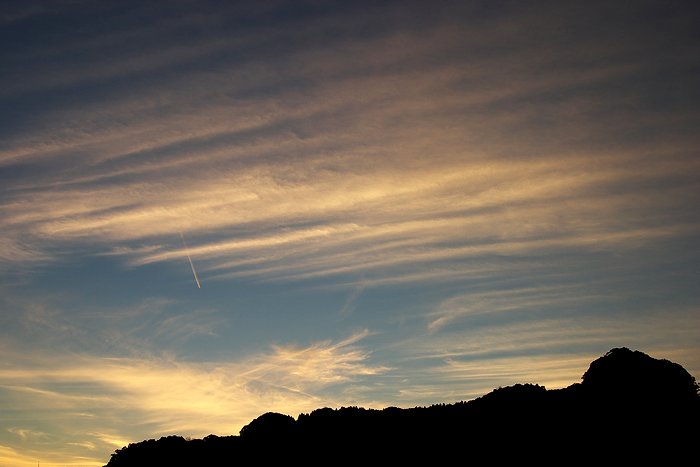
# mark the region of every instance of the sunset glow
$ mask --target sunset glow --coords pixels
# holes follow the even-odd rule
[[[105,465],[111,453],[129,443],[172,434],[195,437],[233,434],[261,413],[275,411],[295,416],[323,406],[410,407],[472,399],[500,386],[530,382],[556,389],[579,381],[589,362],[613,348],[624,346],[677,362],[700,378],[700,177],[699,8],[692,2],[366,2],[217,2],[187,0],[172,2],[10,0],[0,11],[0,357],[0,466]]]

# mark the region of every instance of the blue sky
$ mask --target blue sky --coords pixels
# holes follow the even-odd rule
[[[128,443],[166,435],[232,434],[266,410],[296,415],[324,406],[406,407],[472,399],[500,386],[531,381],[553,389],[577,382],[590,361],[614,347],[625,346],[680,363],[694,375],[700,374],[699,235],[700,231],[699,88],[699,11],[694,2],[236,2],[5,1],[0,16],[0,391],[0,465],[104,465],[112,451]],[[188,255],[202,286],[198,289]]]

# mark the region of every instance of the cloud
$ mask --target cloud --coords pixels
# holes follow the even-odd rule
[[[46,295],[22,299],[5,297],[2,306],[9,312],[2,319],[2,325],[7,332],[4,337],[9,348],[23,348],[28,354],[37,349],[49,353],[56,348],[81,353],[86,349],[92,349],[99,353],[124,355],[134,357],[162,353],[181,356],[191,349],[191,345],[202,339],[215,340],[228,325],[226,317],[212,309],[196,306],[183,305],[171,299],[154,297],[141,300],[130,306],[87,306],[77,301],[68,300],[65,296]],[[25,337],[24,341],[16,340],[17,334]],[[28,341],[32,343],[31,349],[27,345]],[[30,367],[35,362],[27,361]]]
[[[423,167],[396,173],[391,166],[355,177],[344,169],[317,173],[313,180],[310,170],[282,164],[217,177],[174,179],[164,185],[136,184],[44,194],[29,202],[35,209],[6,206],[8,224],[30,230],[30,238],[59,241],[65,244],[83,239],[93,242],[93,248],[106,248],[101,238],[119,243],[105,252],[126,255],[137,265],[185,258],[185,254],[180,247],[161,243],[179,231],[188,232],[191,253],[201,271],[214,270],[221,276],[228,267],[234,275],[262,275],[286,277],[292,269],[299,278],[342,272],[366,271],[403,263],[414,264],[495,253],[505,254],[563,248],[588,249],[610,245],[628,247],[652,242],[659,238],[688,234],[698,229],[697,224],[677,219],[660,226],[644,215],[654,209],[654,216],[662,216],[663,209],[675,209],[676,197],[651,198],[643,191],[604,196],[605,192],[626,179],[651,178],[658,168],[654,163],[631,170],[613,165],[590,173],[583,158],[566,162],[544,161],[540,164],[504,162],[475,162],[431,169],[427,178]],[[685,166],[665,166],[668,177]],[[284,182],[292,175],[304,183]],[[687,190],[680,186],[679,196]],[[399,202],[400,209],[390,210]]]
[[[123,446],[127,440],[136,441],[133,437],[175,433],[202,436],[210,433],[233,434],[255,417],[269,410],[295,415],[322,406],[339,406],[346,403],[339,388],[355,384],[366,378],[387,372],[388,368],[368,363],[370,354],[359,346],[359,342],[369,334],[366,330],[338,342],[322,341],[306,346],[276,345],[269,351],[226,362],[191,362],[169,357],[120,358],[91,355],[37,355],[15,358],[4,349],[4,360],[18,365],[7,365],[0,370],[0,388],[5,393],[4,404],[12,400],[21,401],[19,406],[31,405],[35,413],[52,412],[53,424],[65,424],[64,428],[53,427],[52,437],[59,436],[71,446],[107,455],[110,449]],[[11,427],[10,431],[23,439],[38,435],[36,431]],[[87,411],[91,416],[75,420],[75,411]],[[103,431],[108,425],[113,431],[109,433]]]
[[[602,313],[593,316],[579,312],[565,313],[558,310],[552,313],[536,312],[535,296],[521,290],[510,295],[506,292],[494,303],[502,307],[491,314],[486,308],[474,311],[488,314],[479,316],[462,326],[453,326],[438,332],[419,334],[395,342],[378,355],[396,364],[390,376],[401,383],[385,396],[396,403],[408,406],[429,402],[468,400],[483,395],[497,387],[523,383],[538,383],[550,389],[565,387],[578,382],[590,363],[612,348],[624,346],[641,350],[657,358],[666,358],[681,364],[694,375],[700,367],[694,328],[698,322],[697,307],[672,311],[666,307]],[[549,295],[560,293],[563,289],[549,291]],[[505,308],[504,303],[513,303],[513,307]],[[521,300],[525,302],[519,309],[516,305]]]
[[[588,282],[584,284],[572,284],[519,288],[509,287],[504,290],[493,290],[465,293],[442,301],[428,317],[427,329],[433,332],[438,331],[454,321],[467,317],[476,317],[487,314],[497,314],[539,312],[556,307],[560,314],[568,307],[584,304],[590,305],[598,301],[608,299],[609,295],[600,291],[593,291],[594,283]],[[615,299],[621,299],[619,295]]]
[[[335,309],[348,313],[360,295],[370,288],[412,286],[425,297],[401,310],[387,309],[386,322],[404,324],[370,352],[365,331],[344,340],[272,345],[264,351],[217,360],[186,354],[197,338],[215,339],[231,318],[211,310],[152,298],[133,307],[96,310],[75,303],[57,311],[65,296],[18,305],[3,297],[0,385],[2,408],[27,423],[13,422],[2,435],[17,441],[18,433],[63,433],[48,440],[67,462],[79,448],[93,457],[156,433],[231,433],[265,410],[297,412],[326,404],[420,404],[474,397],[500,384],[534,381],[556,386],[580,375],[582,362],[624,342],[667,355],[661,336],[678,345],[675,355],[697,370],[697,308],[686,312],[668,290],[655,290],[655,279],[691,282],[692,248],[700,226],[696,206],[700,204],[696,88],[696,17],[674,3],[659,15],[654,4],[573,6],[567,2],[546,2],[533,9],[517,4],[484,9],[472,2],[448,2],[439,6],[400,2],[305,3],[291,16],[283,3],[233,2],[228,6],[186,0],[163,9],[146,4],[21,3],[0,13],[5,35],[19,45],[3,53],[0,105],[0,272],[17,283],[16,272],[66,264],[93,257],[157,273],[187,257],[177,233],[185,234],[197,271],[207,283],[300,282],[309,290],[344,291]],[[0,447],[0,463],[21,466],[18,451]],[[21,417],[53,411],[60,416],[31,419]],[[605,321],[602,314],[613,309],[617,319]],[[648,309],[662,300],[669,310]],[[26,293],[41,289],[43,276]]]
[[[9,427],[11,428],[7,428],[7,431],[18,436],[24,441],[33,438],[37,438],[46,437],[47,433],[31,430],[32,429],[13,427]]]
[[[34,264],[42,264],[52,259],[51,256],[35,247],[29,245],[25,245],[19,238],[2,238],[0,241],[0,264],[4,264],[8,267],[15,266],[19,268],[30,266]]]
[[[472,244],[491,241],[484,254],[499,254],[551,247],[579,250],[602,244],[625,245],[631,236],[645,244],[697,230],[697,219],[685,213],[679,200],[698,191],[689,174],[700,170],[688,153],[688,137],[668,139],[665,134],[688,123],[689,116],[681,112],[672,117],[654,111],[632,116],[613,103],[635,96],[611,95],[604,86],[648,72],[648,62],[635,54],[622,63],[615,59],[634,45],[600,36],[581,45],[567,36],[564,45],[533,49],[529,25],[542,20],[517,10],[465,30],[455,18],[470,12],[457,8],[454,15],[436,12],[421,27],[421,40],[414,39],[417,24],[397,22],[395,30],[381,31],[371,13],[344,18],[330,13],[322,22],[308,20],[307,40],[324,33],[329,24],[344,25],[331,41],[302,40],[272,58],[221,59],[207,74],[188,68],[194,56],[212,57],[247,48],[266,34],[248,29],[232,40],[209,10],[191,18],[174,15],[152,29],[126,23],[116,32],[134,44],[166,30],[167,55],[160,45],[140,53],[130,46],[118,51],[116,65],[94,67],[95,56],[65,74],[89,81],[128,81],[144,66],[168,69],[171,62],[181,67],[181,74],[164,73],[158,88],[137,80],[129,96],[106,94],[98,101],[78,100],[73,106],[52,108],[31,133],[13,135],[4,144],[0,158],[9,169],[23,163],[41,170],[9,182],[1,206],[4,263],[50,260],[78,243],[95,254],[124,254],[132,265],[166,261],[183,256],[168,239],[180,230],[188,235],[199,269],[240,276],[287,279],[345,272],[380,272],[378,279],[392,280],[391,264],[421,263],[477,250]],[[608,145],[620,134],[655,125],[658,138],[641,149],[633,140]],[[212,33],[185,47],[173,38],[191,26],[212,25]],[[286,24],[261,45],[284,43],[300,30]],[[587,68],[566,61],[573,52],[591,58]],[[511,52],[494,55],[488,52],[500,43],[516,47]],[[353,265],[344,263],[351,248],[364,252]],[[401,16],[389,6],[381,10],[394,21]],[[337,50],[345,50],[359,61],[348,62]],[[572,21],[571,12],[562,11],[562,21]],[[661,192],[657,188],[674,183],[674,190]],[[352,33],[354,25],[372,34]],[[292,264],[300,266],[300,274],[290,273]],[[99,42],[118,43],[100,34]],[[245,94],[257,85],[266,91]],[[560,34],[545,27],[542,34]],[[153,61],[156,53],[168,63]]]
[[[24,454],[9,446],[0,445],[0,463],[3,465],[10,465],[20,467],[34,467],[37,463],[37,458],[29,454]],[[93,465],[96,467],[104,465],[93,459],[93,462],[86,462],[85,465]],[[60,464],[54,463],[46,463],[43,465],[52,465],[57,466]],[[76,464],[69,463],[63,465],[74,465]]]
[[[356,303],[358,299],[367,287],[367,282],[364,278],[357,282],[354,288],[348,296],[343,305],[339,313],[342,316],[348,315],[354,311],[356,307]]]

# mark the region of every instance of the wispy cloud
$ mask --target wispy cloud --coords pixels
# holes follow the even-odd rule
[[[3,465],[10,465],[20,467],[33,467],[37,465],[37,457],[29,453],[22,453],[10,446],[5,446],[0,444],[0,462]],[[55,462],[43,462],[43,465],[54,466],[64,465],[68,466],[79,465],[99,467],[105,464],[97,459],[84,459],[77,462],[66,459]]]
[[[7,431],[19,437],[24,441],[33,438],[37,438],[46,437],[48,433],[25,428],[11,427],[6,429]]]
[[[694,327],[698,324],[697,308],[672,311],[667,309],[630,311],[617,315],[608,313],[591,319],[589,315],[578,313],[534,313],[526,292],[522,291],[512,294],[504,293],[502,298],[495,300],[495,306],[502,305],[491,315],[477,317],[464,326],[454,326],[441,332],[420,334],[397,342],[385,350],[384,357],[400,363],[390,375],[402,382],[399,390],[389,396],[406,405],[443,401],[468,400],[482,395],[497,387],[523,383],[538,383],[550,389],[559,388],[578,382],[590,363],[613,347],[625,347],[641,350],[657,358],[667,358],[680,363],[694,375],[700,367],[700,360],[697,356]],[[485,309],[479,309],[475,312],[490,313]],[[516,305],[523,300],[522,308]],[[505,307],[506,302],[514,306]]]
[[[510,163],[468,163],[456,172],[454,167],[434,170],[424,183],[425,168],[404,171],[399,177],[389,169],[356,177],[339,172],[318,173],[311,182],[312,172],[279,164],[258,174],[237,174],[228,182],[210,178],[200,186],[196,180],[173,180],[161,187],[138,184],[127,186],[74,190],[37,196],[29,206],[5,205],[9,226],[24,226],[32,232],[31,238],[67,242],[82,238],[90,240],[99,251],[102,237],[122,244],[110,252],[128,254],[136,265],[182,258],[187,252],[161,241],[173,238],[172,231],[186,231],[191,239],[190,252],[203,270],[217,270],[218,275],[227,267],[239,274],[286,276],[285,269],[293,268],[299,277],[381,267],[399,263],[418,263],[491,253],[507,254],[561,248],[588,249],[608,246],[627,247],[694,232],[699,228],[691,219],[656,225],[657,219],[642,216],[651,208],[674,209],[676,198],[653,199],[641,191],[601,197],[624,179],[655,177],[656,163],[634,171],[613,166],[589,174],[582,158],[565,164],[553,162],[539,165]],[[289,178],[289,169],[305,183],[285,183],[278,176]],[[218,231],[225,239],[206,240],[197,233],[209,237]],[[640,213],[639,201],[648,204]],[[128,246],[133,241],[141,242],[142,246]],[[399,202],[400,209],[388,210]]]
[[[3,35],[18,44],[3,51],[0,78],[0,277],[31,285],[2,292],[0,403],[15,419],[0,431],[0,464],[37,464],[26,446],[32,433],[46,432],[54,453],[68,464],[79,449],[95,457],[131,441],[171,432],[184,434],[231,433],[264,411],[297,412],[328,404],[409,405],[476,397],[502,383],[537,382],[555,387],[579,378],[583,363],[621,343],[676,357],[697,372],[697,316],[693,246],[700,232],[700,171],[697,100],[697,15],[680,2],[660,8],[651,1],[630,6],[607,1],[580,7],[567,2],[541,2],[535,9],[517,2],[488,8],[473,2],[264,2],[203,2],[184,0],[164,7],[135,2],[20,2],[0,12]],[[333,293],[333,301],[310,311],[342,321],[344,340],[318,340],[328,334],[316,328],[297,344],[279,344],[287,338],[262,336],[255,349],[221,343],[235,315],[243,328],[250,317],[233,294],[247,286],[254,290]],[[46,295],[42,287],[59,288],[69,260],[75,274],[110,281],[115,267],[127,269],[124,278],[153,273],[147,293],[171,298],[136,298],[134,307],[87,302],[112,299],[81,285],[82,300]],[[175,302],[163,271],[176,263],[184,281],[192,281],[184,261],[188,254],[206,288],[194,304]],[[370,311],[380,295],[392,307],[371,316],[351,311],[361,295]],[[381,331],[381,339],[353,331],[366,327]],[[191,345],[199,338],[218,342],[210,347]],[[109,293],[122,294],[117,282]]]
[[[343,305],[339,313],[342,316],[348,315],[354,311],[356,306],[356,302],[367,287],[367,281],[363,278],[356,284],[351,292],[348,296]]]
[[[226,362],[189,362],[165,357],[133,358],[113,358],[83,355],[39,356],[28,366],[7,365],[0,370],[0,386],[3,392],[22,398],[24,404],[32,404],[36,413],[50,412],[75,430],[77,423],[84,428],[80,433],[60,435],[70,444],[92,451],[108,452],[123,445],[135,436],[175,433],[203,436],[210,433],[235,434],[245,424],[262,413],[272,410],[294,415],[322,406],[340,406],[347,402],[328,388],[353,384],[364,378],[386,372],[388,368],[368,363],[369,353],[360,346],[360,342],[368,333],[364,331],[337,342],[325,341],[305,346],[276,345],[270,351]],[[25,440],[39,434],[29,429],[11,428],[10,432]],[[92,416],[68,423],[75,411],[87,409]],[[5,350],[4,361],[15,361]],[[110,435],[102,431],[107,426],[114,430]],[[134,426],[140,427],[135,435]]]
[[[572,305],[591,304],[607,298],[608,294],[592,290],[591,283],[584,284],[569,284],[553,286],[518,288],[509,287],[505,290],[495,290],[466,293],[445,300],[431,313],[427,327],[429,331],[436,331],[463,317],[475,317],[486,314],[513,313],[525,313],[549,309],[553,306],[557,307],[559,312]]]
[[[166,67],[175,62],[184,67],[181,76],[168,75],[155,97],[143,98],[154,90],[142,83],[128,99],[107,97],[98,108],[87,102],[57,112],[33,133],[6,140],[0,158],[9,168],[18,163],[42,167],[28,184],[20,179],[10,184],[0,210],[3,221],[4,262],[46,260],[78,241],[95,253],[127,252],[132,264],[164,261],[183,255],[169,240],[174,232],[185,231],[201,268],[242,275],[313,277],[369,263],[375,272],[393,261],[443,260],[478,240],[497,239],[501,246],[492,248],[497,254],[510,254],[506,245],[518,244],[527,252],[530,239],[579,250],[617,238],[616,246],[624,245],[631,235],[645,243],[697,230],[696,217],[663,216],[662,212],[679,212],[682,196],[693,198],[697,186],[688,174],[699,170],[696,160],[687,156],[689,139],[659,139],[642,150],[631,143],[606,147],[610,132],[623,133],[644,121],[670,131],[691,118],[680,112],[674,118],[651,112],[629,119],[607,101],[628,97],[595,94],[595,99],[582,100],[572,89],[589,91],[647,70],[640,56],[620,62],[606,56],[586,69],[569,64],[556,73],[541,72],[572,53],[553,47],[537,54],[519,48],[498,57],[485,53],[494,30],[481,22],[468,31],[443,16],[434,17],[418,42],[407,24],[389,34],[375,28],[371,15],[359,15],[351,21],[373,31],[369,35],[341,34],[330,44],[312,42],[273,63],[262,58],[218,63],[214,73],[204,75],[186,66],[194,56],[209,57],[255,43],[258,32],[250,30],[231,43],[222,30],[186,47],[176,44],[164,56],[161,47],[140,53],[125,47],[120,56],[132,66],[83,67],[100,71],[96,77],[79,68],[69,73],[83,80],[124,79],[145,66]],[[525,26],[503,17],[494,40],[515,45]],[[386,254],[373,262],[369,252],[348,266],[343,250],[369,251],[369,246]],[[172,33],[191,26],[180,16],[161,26]],[[150,29],[137,26],[122,33],[140,43]],[[241,97],[256,83],[268,91],[258,99]],[[266,41],[283,41],[297,29],[286,26]],[[461,62],[454,57],[468,43],[474,58]],[[218,16],[204,13],[195,21],[216,25]],[[361,61],[350,66],[338,49],[346,50]],[[326,27],[310,22],[309,38]],[[675,193],[654,190],[674,181]],[[285,273],[285,266],[297,264],[300,275]],[[537,107],[527,104],[528,97],[544,96]],[[574,49],[591,55],[591,43]],[[593,49],[608,50],[603,38]],[[616,49],[607,51],[613,58],[624,52]],[[338,16],[325,19],[342,25]],[[587,139],[604,146],[593,148]],[[544,111],[548,119],[535,118]]]

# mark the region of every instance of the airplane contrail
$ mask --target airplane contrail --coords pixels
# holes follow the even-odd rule
[[[186,243],[182,232],[180,232],[180,234],[185,252],[189,261],[197,287],[201,289],[200,281],[199,280],[194,266],[191,257]]]

